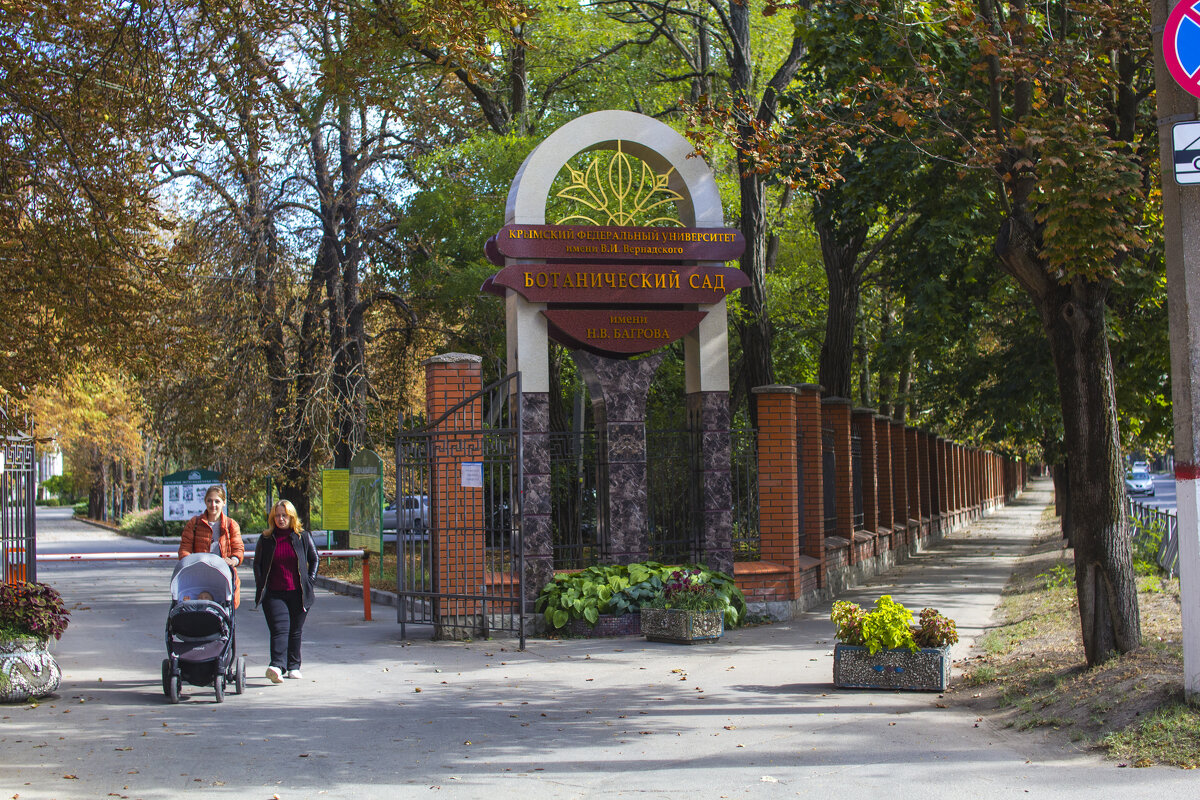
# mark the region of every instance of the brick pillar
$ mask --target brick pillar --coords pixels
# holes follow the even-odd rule
[[[877,415],[874,419],[876,435],[877,475],[878,521],[878,530],[889,531],[893,526],[893,516],[894,502],[892,494],[892,464],[891,425],[887,417]]]
[[[908,507],[907,511],[909,519],[919,521],[921,517],[921,485],[919,471],[919,458],[918,433],[915,428],[907,427],[905,429],[907,464]],[[919,536],[920,529],[918,525],[916,534],[910,534],[910,538]]]
[[[851,452],[851,403],[848,399],[831,397],[822,400],[822,413],[827,425],[832,427],[834,447],[835,469],[835,493],[836,525],[835,535],[846,539],[851,544],[847,560],[849,564],[855,564],[852,477]]]
[[[797,385],[796,410],[796,427],[798,443],[798,468],[800,487],[800,548],[802,554],[818,561],[818,588],[825,588],[827,584],[827,566],[824,533],[822,442],[822,417],[821,386],[812,384]]]
[[[734,568],[732,545],[732,489],[730,469],[731,445],[729,397],[727,391],[692,392],[686,397],[689,428],[697,436],[699,450],[697,454],[700,472],[697,478],[700,489],[701,514],[700,525],[701,548],[700,561],[710,567],[733,576]]]
[[[908,493],[907,442],[904,425],[898,422],[891,422],[893,492],[893,526],[896,532],[893,539],[894,544],[906,544],[908,540]]]
[[[932,509],[931,502],[932,494],[931,481],[933,476],[930,469],[930,459],[929,434],[923,431],[917,431],[918,457],[918,476],[920,491],[920,511],[922,519],[928,521],[932,527]]]
[[[462,463],[482,460],[479,436],[456,431],[479,431],[482,426],[482,400],[477,398],[440,423],[434,434],[430,449],[431,474],[430,523],[435,591],[446,594],[479,595],[483,590],[484,579],[482,489],[462,487]],[[481,389],[481,357],[450,352],[424,361],[428,419],[434,421]],[[441,639],[465,639],[483,635],[487,630],[479,602],[474,600],[436,600],[434,610],[434,637]]]
[[[793,600],[798,597],[799,559],[801,555],[801,523],[800,474],[798,469],[797,402],[799,392],[794,386],[758,386],[752,390],[757,408],[759,531],[761,559],[789,567],[787,574],[782,580],[783,590],[778,600]]]
[[[876,451],[875,412],[871,409],[855,409],[852,413],[852,424],[859,433],[861,445],[861,470],[863,510],[863,530],[873,532],[879,529],[879,519],[877,493],[877,464]]]

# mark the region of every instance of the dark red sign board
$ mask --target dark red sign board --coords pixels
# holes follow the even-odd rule
[[[592,261],[623,260],[639,262],[654,261],[711,261],[724,262],[738,258],[744,250],[744,238],[738,229],[719,228],[639,227],[536,225],[507,225],[484,247],[489,259],[499,266],[504,265],[500,257],[549,259],[556,260],[571,259]]]
[[[749,280],[740,269],[716,266],[678,266],[659,264],[589,264],[533,263],[509,265],[491,277],[483,290],[503,296],[503,288],[512,289],[531,302],[641,304],[710,304],[718,302],[730,292],[749,286]]]
[[[623,357],[656,349],[671,343],[695,329],[707,313],[703,311],[553,308],[542,311],[549,323],[549,333],[555,340],[569,347],[578,347],[605,355]]]

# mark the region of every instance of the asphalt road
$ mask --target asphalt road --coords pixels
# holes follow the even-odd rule
[[[786,623],[730,631],[716,644],[691,647],[649,643],[640,638],[592,640],[531,640],[523,653],[512,640],[433,642],[418,628],[405,641],[393,620],[362,621],[360,601],[321,591],[305,630],[304,680],[272,685],[264,677],[267,632],[260,613],[244,604],[237,617],[238,649],[251,663],[248,691],[217,705],[210,689],[188,687],[180,705],[166,704],[159,680],[171,563],[45,564],[39,577],[61,590],[72,609],[71,627],[54,648],[65,673],[59,694],[40,703],[0,707],[0,797],[20,800],[215,797],[291,800],[409,798],[445,791],[455,798],[650,798],[805,797],[853,800],[901,795],[933,799],[1054,797],[1070,800],[1130,800],[1196,796],[1200,774],[1167,768],[1122,769],[1096,755],[1049,747],[1039,735],[1000,730],[935,695],[837,690],[830,684],[832,631],[827,605]],[[885,592],[914,609],[932,604],[957,620],[963,636],[954,657],[969,655],[1051,494],[1042,482],[1024,497],[864,586],[852,598],[866,603]],[[144,545],[49,514],[38,519],[43,551],[126,550]]]

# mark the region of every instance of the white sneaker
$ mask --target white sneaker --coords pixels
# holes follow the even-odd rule
[[[294,669],[288,671],[284,673],[283,677],[290,679],[302,679],[303,675],[299,669]]]
[[[280,669],[272,665],[267,668],[266,673],[266,677],[276,684],[281,683],[283,679],[283,674]]]

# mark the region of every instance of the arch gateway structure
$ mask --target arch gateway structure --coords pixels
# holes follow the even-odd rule
[[[666,345],[683,340],[686,395],[679,410],[695,443],[693,459],[696,494],[693,558],[732,575],[729,378],[726,294],[749,284],[742,271],[724,265],[739,256],[744,245],[740,231],[724,227],[722,204],[712,172],[687,140],[662,122],[633,112],[603,111],[582,116],[556,130],[528,155],[511,185],[503,228],[487,244],[488,258],[501,268],[483,287],[503,298],[506,308],[508,373],[520,373],[522,445],[522,530],[527,601],[552,577],[555,566],[552,520],[549,341],[568,347],[590,394],[602,469],[599,514],[598,561],[627,564],[649,557],[651,532],[648,527],[645,418],[647,394]],[[554,196],[573,202],[573,213],[550,224],[546,219],[553,183],[565,168],[571,184]],[[593,151],[613,151],[605,168],[598,159],[581,169],[571,165],[576,156]]]

